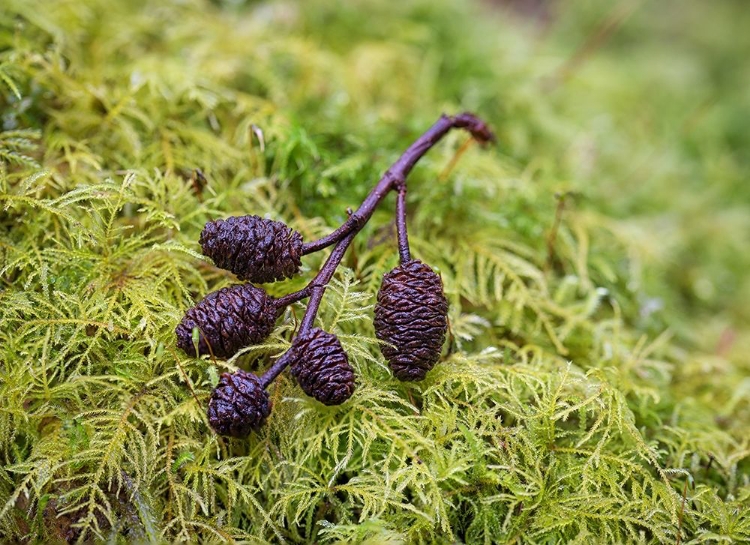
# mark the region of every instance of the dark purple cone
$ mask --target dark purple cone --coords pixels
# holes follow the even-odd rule
[[[302,246],[302,235],[281,222],[265,219],[258,216],[248,215],[207,222],[199,238],[204,255],[210,257],[218,267],[231,271],[240,279],[258,283],[265,283],[292,277],[298,271],[301,264]]]
[[[224,359],[229,358],[245,347],[262,342],[272,332],[277,316],[277,308],[275,300],[262,289],[250,284],[227,287],[211,293],[195,306],[187,310],[180,324],[176,328],[177,346],[190,356],[196,356],[192,335],[193,328],[198,327],[200,332],[198,347],[198,355],[211,354],[218,358]]]
[[[398,266],[384,276],[377,298],[377,303],[374,310],[374,324],[376,335],[380,340],[390,343],[381,345],[381,351],[387,360],[395,376],[401,381],[421,381],[439,359],[447,328],[447,316],[448,304],[443,292],[442,280],[430,267],[418,260],[411,260]]]
[[[263,388],[257,375],[239,370],[234,373],[223,373],[217,386],[212,392],[208,407],[208,419],[211,426],[218,434],[244,438],[252,431],[257,431],[264,423],[271,411],[271,404],[268,394]]]
[[[348,358],[336,336],[320,329],[314,328],[294,339],[292,346],[291,372],[304,392],[322,403],[326,405],[337,405],[343,403],[353,394],[355,387],[355,375],[349,363]]]

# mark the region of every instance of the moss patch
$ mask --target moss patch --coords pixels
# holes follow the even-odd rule
[[[457,0],[396,2],[84,1],[5,0],[0,24],[0,534],[10,541],[114,541],[461,542],[721,542],[750,540],[750,279],[750,193],[745,178],[750,166],[749,15],[742,2],[647,3],[611,9],[605,1],[556,4],[543,31],[504,10]],[[220,439],[207,427],[205,405],[219,374],[228,369],[262,370],[287,346],[296,318],[288,311],[269,341],[226,362],[187,358],[175,348],[174,327],[194,300],[235,280],[199,254],[198,235],[206,221],[237,214],[257,214],[286,222],[312,241],[343,221],[395,157],[442,112],[477,111],[498,131],[498,144],[490,150],[462,149],[466,135],[453,133],[421,162],[408,182],[413,254],[439,269],[447,291],[454,348],[421,384],[403,384],[389,376],[372,329],[372,306],[382,275],[397,262],[389,199],[355,242],[320,311],[321,326],[338,334],[360,379],[352,400],[330,409],[304,396],[286,373],[270,391],[275,409],[264,429],[247,440]],[[301,277],[267,287],[274,296],[300,288],[322,263],[311,255]]]

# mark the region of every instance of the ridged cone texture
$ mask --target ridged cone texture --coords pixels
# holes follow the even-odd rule
[[[264,423],[271,411],[271,401],[256,375],[239,370],[231,374],[225,373],[221,375],[219,383],[212,393],[208,407],[208,419],[212,428],[219,434],[242,438],[247,436],[251,431],[257,431]]]
[[[324,404],[329,405],[339,405],[351,397],[355,388],[355,376],[347,356],[336,335],[324,331],[318,328],[314,328],[294,339],[291,349],[292,353],[291,372],[304,392]]]
[[[201,233],[199,241],[204,254],[212,259],[217,266],[234,273],[239,279],[257,283],[271,282],[291,277],[298,272],[301,264],[302,246],[302,236],[283,223],[253,215],[246,215],[208,222]]]
[[[398,266],[384,276],[377,298],[377,303],[374,310],[374,325],[377,338],[387,343],[380,346],[381,350],[395,376],[402,381],[421,381],[439,360],[447,329],[447,318],[448,304],[443,292],[442,280],[429,266],[418,260],[411,260]]]
[[[230,358],[242,348],[259,343],[268,337],[273,329],[277,315],[276,301],[262,289],[250,284],[227,287],[211,293],[195,306],[187,310],[182,320],[176,329],[178,347],[191,356],[196,356],[192,335],[193,328],[198,327],[200,333],[198,345],[198,355],[211,354],[220,359]]]

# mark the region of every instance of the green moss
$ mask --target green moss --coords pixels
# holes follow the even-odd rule
[[[632,12],[600,2],[564,3],[543,34],[501,10],[455,0],[398,2],[63,1],[6,0],[0,19],[0,478],[0,535],[6,540],[381,542],[737,542],[750,540],[750,341],[747,171],[750,166],[747,11],[741,2],[644,3]],[[197,237],[206,220],[247,212],[284,220],[312,240],[340,223],[397,155],[442,112],[477,111],[497,129],[498,145],[486,151],[471,147],[453,164],[466,135],[452,134],[423,160],[410,179],[410,225],[415,255],[440,269],[449,299],[454,349],[422,384],[402,384],[389,377],[370,325],[375,291],[397,256],[389,232],[391,198],[358,238],[326,298],[319,320],[339,335],[360,377],[352,401],[331,409],[306,398],[286,375],[270,390],[275,409],[264,431],[243,441],[216,437],[207,426],[204,404],[221,371],[263,368],[287,346],[296,320],[289,311],[269,341],[226,362],[187,358],[175,349],[174,327],[187,307],[207,293],[235,280],[200,256]],[[274,295],[294,290],[312,276],[322,258],[310,256],[303,277],[268,287]],[[610,21],[617,31],[595,47],[578,48]],[[207,177],[204,186],[191,173],[199,167]]]

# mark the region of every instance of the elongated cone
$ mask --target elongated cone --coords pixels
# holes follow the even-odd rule
[[[349,363],[348,358],[336,336],[320,329],[314,328],[294,339],[291,349],[292,351],[291,372],[304,392],[308,395],[327,405],[338,405],[347,400],[355,390],[355,377],[354,372]]]
[[[213,353],[215,357],[222,359],[230,358],[242,348],[259,343],[268,337],[273,329],[277,315],[277,306],[274,299],[262,289],[249,284],[227,287],[211,293],[196,305],[187,310],[182,320],[176,329],[178,347],[191,356],[196,356],[192,335],[193,329],[197,327],[199,331],[198,355]]]
[[[246,436],[252,431],[257,431],[264,423],[271,411],[271,402],[267,393],[263,388],[257,375],[239,370],[231,374],[225,373],[221,375],[219,383],[212,393],[208,408],[208,419],[211,426],[217,433],[241,438]]]
[[[448,304],[443,292],[442,280],[429,266],[418,260],[411,260],[398,266],[384,276],[377,298],[377,303],[374,310],[374,325],[377,338],[389,344],[381,344],[381,351],[387,360],[395,376],[402,381],[421,381],[439,359],[447,328],[447,316]]]
[[[291,277],[298,272],[301,264],[302,244],[302,235],[281,222],[266,219],[253,215],[234,217],[208,222],[201,233],[199,241],[204,255],[210,257],[218,267],[231,271],[240,279],[258,283],[271,282]]]

